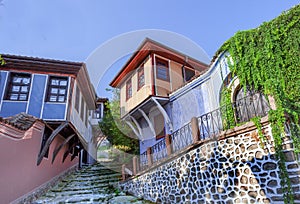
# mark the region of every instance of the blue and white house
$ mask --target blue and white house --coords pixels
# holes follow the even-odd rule
[[[77,152],[83,162],[91,164],[96,156],[96,147],[93,136],[92,126],[98,124],[90,122],[96,108],[96,96],[94,88],[90,82],[86,67],[84,63],[63,61],[10,55],[1,55],[5,61],[5,65],[1,66],[0,75],[0,117],[8,117],[18,114],[22,112],[35,117],[41,119],[47,123],[47,127],[45,131],[50,133],[44,134],[40,155],[38,163],[41,162],[41,159],[46,153],[52,140],[58,135],[69,138],[70,144],[70,152]]]

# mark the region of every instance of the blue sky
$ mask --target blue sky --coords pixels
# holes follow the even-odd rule
[[[265,21],[269,21],[300,2],[299,0],[284,0],[280,1],[268,0],[229,0],[225,1],[217,0],[194,0],[189,1],[161,0],[146,1],[138,0],[114,0],[108,1],[94,0],[0,0],[0,53],[40,57],[76,61],[86,61],[87,57],[99,46],[117,36],[130,32],[143,29],[155,29],[173,32],[187,37],[203,48],[211,58],[217,49],[238,30],[245,30],[257,27]],[[113,72],[106,77],[109,82],[113,77]],[[101,91],[100,95],[106,95]]]

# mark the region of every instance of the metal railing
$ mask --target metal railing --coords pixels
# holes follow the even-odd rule
[[[146,169],[148,165],[147,152],[146,150],[145,152],[143,152],[140,156],[140,170],[142,170]]]
[[[163,139],[153,146],[151,148],[152,159],[153,163],[154,163],[166,157],[167,157],[166,141],[164,137]]]
[[[191,124],[189,123],[187,124],[173,133],[172,135],[171,133],[171,144],[173,152],[176,152],[180,150],[193,143],[192,133],[191,128]]]
[[[220,132],[234,127],[241,123],[250,121],[251,118],[259,116],[259,117],[266,116],[270,108],[264,96],[260,93],[255,93],[255,94],[245,97],[235,102],[221,107],[211,112],[205,114],[199,117],[198,118],[199,127],[200,131],[200,139],[203,140],[207,138],[212,137],[220,133]]]

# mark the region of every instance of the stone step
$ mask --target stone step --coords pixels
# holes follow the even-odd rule
[[[116,186],[120,180],[121,176],[120,172],[113,170],[116,169],[120,169],[121,165],[119,166],[111,163],[99,164],[100,163],[90,166],[85,166],[75,172],[71,175],[65,178],[41,197],[37,199],[34,203],[36,204],[47,203],[108,203],[125,203],[123,202],[115,202],[114,198],[118,197],[116,193],[117,191],[111,186]],[[124,202],[127,203],[132,203],[130,202]],[[109,201],[112,200],[113,202]],[[110,164],[111,168],[109,166]]]

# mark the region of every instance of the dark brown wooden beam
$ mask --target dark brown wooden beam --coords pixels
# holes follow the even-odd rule
[[[51,144],[54,139],[59,133],[62,130],[66,127],[68,126],[68,122],[64,122],[58,126],[52,133],[47,140],[44,146],[38,156],[37,163],[38,166],[41,162],[43,158],[47,152]]]
[[[68,155],[77,144],[78,143],[74,143],[68,148],[70,149],[67,149],[64,153],[62,161],[62,164],[64,162]]]
[[[75,136],[75,134],[73,134],[67,138],[64,142],[53,151],[52,162],[53,163],[59,151]]]

